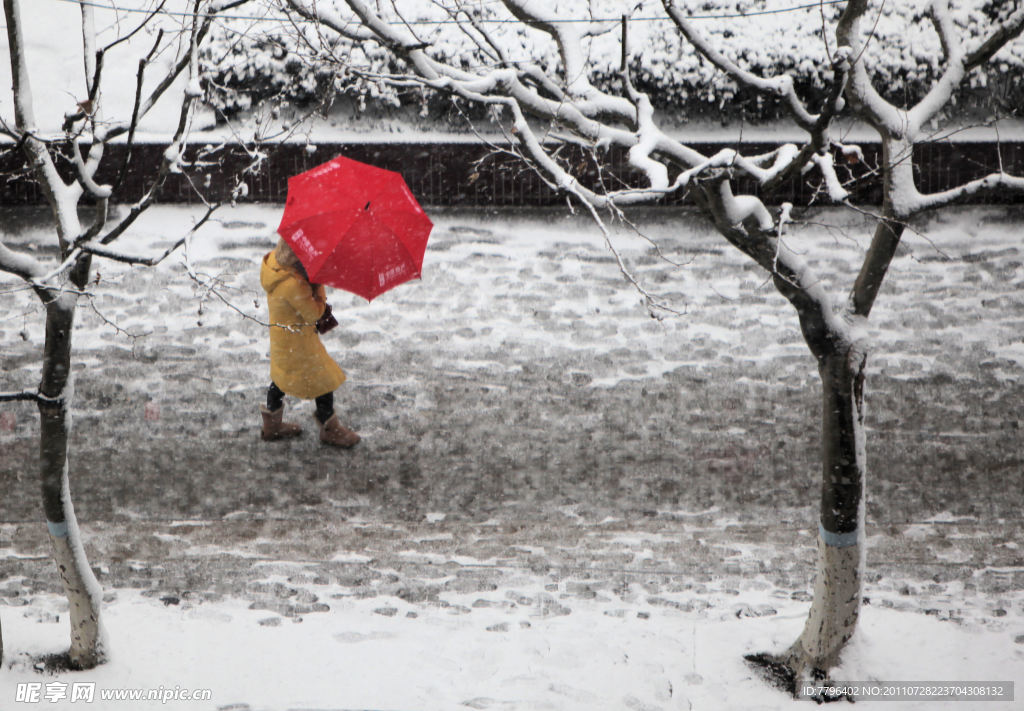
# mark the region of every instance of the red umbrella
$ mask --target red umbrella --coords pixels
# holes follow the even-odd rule
[[[400,174],[340,156],[315,168],[289,178],[287,199],[283,216],[277,231],[292,248],[304,266],[311,281],[349,291],[370,300],[401,283],[420,277],[423,259],[432,223],[415,199]]]

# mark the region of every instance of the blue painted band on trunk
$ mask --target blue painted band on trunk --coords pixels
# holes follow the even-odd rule
[[[855,530],[850,532],[842,533],[834,533],[825,530],[823,526],[819,522],[819,534],[826,545],[836,548],[841,548],[850,547],[858,544],[859,540],[859,531]]]
[[[50,535],[56,538],[66,538],[69,536],[68,529],[68,525],[66,521],[58,522],[53,522],[48,520],[47,525]]]

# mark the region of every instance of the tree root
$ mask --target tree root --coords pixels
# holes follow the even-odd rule
[[[799,655],[793,654],[791,649],[790,653],[779,655],[765,653],[745,655],[744,659],[766,683],[791,695],[795,698],[804,698],[819,704],[845,700],[852,703],[856,700],[849,694],[829,693],[828,688],[833,686],[828,677],[828,671],[818,668],[814,668],[800,659]]]
[[[40,673],[53,675],[68,672],[88,671],[104,663],[107,659],[101,654],[95,654],[85,659],[74,659],[70,652],[59,652],[40,655],[32,658],[32,668]]]
[[[36,658],[33,664],[33,668],[38,672],[52,675],[72,671],[79,671],[83,668],[73,662],[68,652],[41,655]]]

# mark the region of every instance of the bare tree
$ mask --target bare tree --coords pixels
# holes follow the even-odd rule
[[[190,171],[185,156],[195,105],[200,95],[197,53],[217,15],[248,0],[190,0],[188,12],[176,14],[177,23],[168,29],[155,27],[166,3],[153,4],[147,14],[121,16],[119,37],[100,47],[91,3],[81,3],[82,50],[84,79],[80,101],[71,101],[61,125],[48,127],[37,124],[30,78],[33,68],[26,53],[21,0],[3,0],[13,87],[14,117],[2,116],[0,128],[24,155],[32,177],[42,188],[56,227],[57,264],[46,263],[29,254],[0,243],[0,270],[21,278],[35,292],[45,309],[45,340],[41,356],[42,370],[38,388],[0,393],[0,401],[30,400],[38,405],[40,420],[40,471],[43,506],[54,558],[70,605],[71,645],[66,663],[75,668],[90,668],[104,661],[104,646],[100,618],[101,590],[89,566],[75,517],[68,476],[70,417],[73,396],[72,337],[76,309],[81,299],[89,295],[94,257],[139,265],[155,265],[184,243],[186,236],[162,254],[138,255],[117,249],[115,241],[129,234],[137,218],[152,205],[170,173]],[[115,218],[109,207],[124,179],[139,123],[160,99],[178,102],[178,123],[159,167],[147,180],[143,197]],[[137,82],[130,116],[104,116],[104,66],[125,60],[123,54],[152,28],[152,38],[137,60]],[[96,182],[110,142],[117,139],[127,143],[109,184]],[[194,222],[193,232],[206,222],[217,205],[206,201],[203,215]],[[91,217],[83,222],[78,206],[91,204]]]
[[[314,23],[320,35],[379,44],[404,62],[409,71],[377,78],[397,85],[418,86],[453,96],[457,101],[488,107],[505,123],[513,150],[552,186],[586,205],[604,231],[603,214],[688,193],[727,241],[757,263],[795,309],[806,345],[817,361],[822,397],[822,472],[817,571],[812,602],[804,630],[787,651],[750,659],[770,666],[791,684],[813,675],[823,679],[856,629],[860,606],[864,564],[864,485],[865,477],[864,380],[869,347],[864,328],[909,219],[920,212],[941,207],[970,194],[1024,189],[1024,179],[998,172],[937,194],[922,194],[914,183],[914,145],[927,138],[927,128],[970,72],[983,65],[1024,30],[1024,8],[1018,3],[997,16],[977,46],[965,47],[946,0],[931,0],[925,8],[942,49],[938,79],[918,103],[902,107],[885,100],[871,81],[869,69],[876,56],[870,41],[880,7],[874,0],[850,0],[836,15],[828,16],[822,4],[823,39],[829,43],[833,80],[819,106],[810,105],[789,75],[761,76],[724,55],[694,27],[682,0],[661,0],[672,26],[702,58],[739,85],[784,105],[790,121],[807,136],[801,145],[789,144],[756,156],[729,149],[707,156],[660,128],[649,97],[635,88],[626,62],[627,21],[622,19],[621,93],[600,89],[592,82],[591,37],[620,28],[608,18],[595,19],[585,2],[573,15],[558,15],[551,4],[535,0],[501,0],[505,12],[487,18],[485,5],[455,0],[433,3],[462,28],[467,50],[461,53],[433,46],[428,25],[363,0],[282,0],[291,16]],[[753,180],[763,194],[802,176],[819,180],[826,198],[859,211],[836,166],[836,157],[860,156],[859,148],[838,142],[832,122],[845,109],[876,131],[883,152],[877,170],[883,192],[877,227],[848,296],[832,296],[809,265],[782,239],[792,206],[773,211],[755,194],[737,194],[739,179]],[[609,146],[625,152],[639,182],[607,190],[579,173],[579,164],[561,158],[567,145],[583,147],[598,164],[606,163]],[[518,21],[556,45],[560,61],[552,68],[532,59],[527,51],[516,55],[495,38],[492,20]],[[650,309],[659,306],[648,294]]]

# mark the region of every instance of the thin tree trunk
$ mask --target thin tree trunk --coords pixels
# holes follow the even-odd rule
[[[73,381],[70,367],[72,331],[77,297],[72,293],[64,292],[47,305],[46,330],[43,371],[40,387],[40,467],[42,498],[53,554],[70,607],[71,643],[68,660],[73,667],[84,669],[93,667],[103,661],[102,637],[99,621],[102,594],[98,583],[89,566],[75,518],[68,477],[68,444],[71,428],[70,402],[73,396]],[[72,282],[84,281],[90,267],[86,261],[73,271]]]
[[[839,661],[839,654],[856,629],[862,597],[861,590],[864,561],[864,487],[865,479],[864,396],[863,389],[866,354],[862,349],[852,348],[820,359],[819,365],[822,387],[822,441],[823,475],[818,542],[818,560],[812,605],[803,632],[787,653],[787,665],[801,677],[807,672],[822,679]]]

